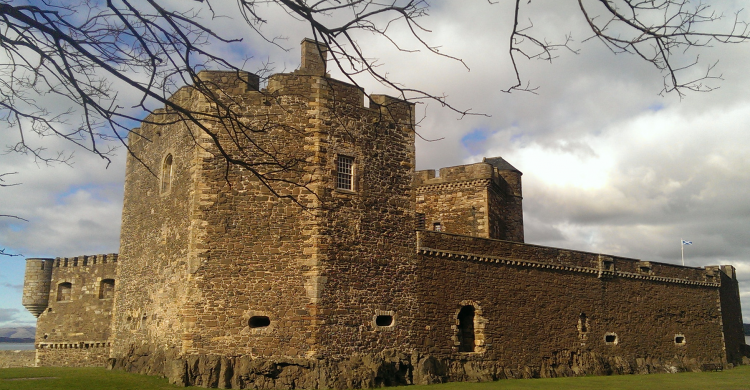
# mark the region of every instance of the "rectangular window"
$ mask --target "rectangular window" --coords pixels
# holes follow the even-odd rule
[[[337,162],[337,171],[336,188],[344,190],[353,190],[352,180],[353,174],[352,170],[353,164],[354,159],[352,157],[344,156],[339,155]]]
[[[433,230],[437,232],[441,232],[442,230],[442,226],[440,222],[437,222],[433,223]]]

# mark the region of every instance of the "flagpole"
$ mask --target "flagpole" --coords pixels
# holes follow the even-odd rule
[[[683,268],[685,266],[684,257],[684,241],[685,240],[681,239],[681,248],[682,260],[682,264]]]

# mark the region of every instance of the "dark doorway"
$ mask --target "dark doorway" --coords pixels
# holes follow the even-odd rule
[[[458,335],[460,341],[459,352],[474,352],[475,344],[474,322],[475,310],[473,306],[468,305],[462,307],[458,315],[459,326]]]

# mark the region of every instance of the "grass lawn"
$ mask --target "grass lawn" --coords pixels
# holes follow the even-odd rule
[[[686,390],[693,389],[725,390],[750,389],[750,366],[742,366],[735,369],[719,372],[664,374],[571,378],[512,380],[504,380],[486,383],[452,383],[428,386],[409,386],[409,390],[451,390],[456,389],[479,390],[552,389],[630,389]],[[28,368],[0,369],[0,390],[23,389],[46,390],[79,389],[154,390],[178,388],[169,384],[166,379],[127,373],[120,371],[108,371],[102,368]]]

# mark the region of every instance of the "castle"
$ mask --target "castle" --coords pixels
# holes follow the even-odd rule
[[[470,165],[415,172],[413,104],[383,95],[371,95],[367,103],[362,89],[326,75],[326,48],[311,40],[303,40],[301,69],[271,76],[265,89],[259,90],[258,76],[248,73],[202,71],[199,80],[247,116],[240,119],[260,130],[248,139],[222,123],[215,107],[195,87],[182,87],[171,100],[206,115],[203,121],[231,157],[244,159],[245,165],[228,164],[207,134],[168,109],[155,111],[130,137],[129,146],[137,158],[127,157],[120,254],[27,260],[23,303],[37,318],[37,365],[99,365],[168,377],[172,383],[224,388],[351,388],[509,378],[715,369],[747,361],[737,280],[733,266],[690,267],[525,244],[523,230],[521,172],[498,156]],[[260,181],[254,169],[273,181]],[[272,172],[280,164],[291,168]]]

